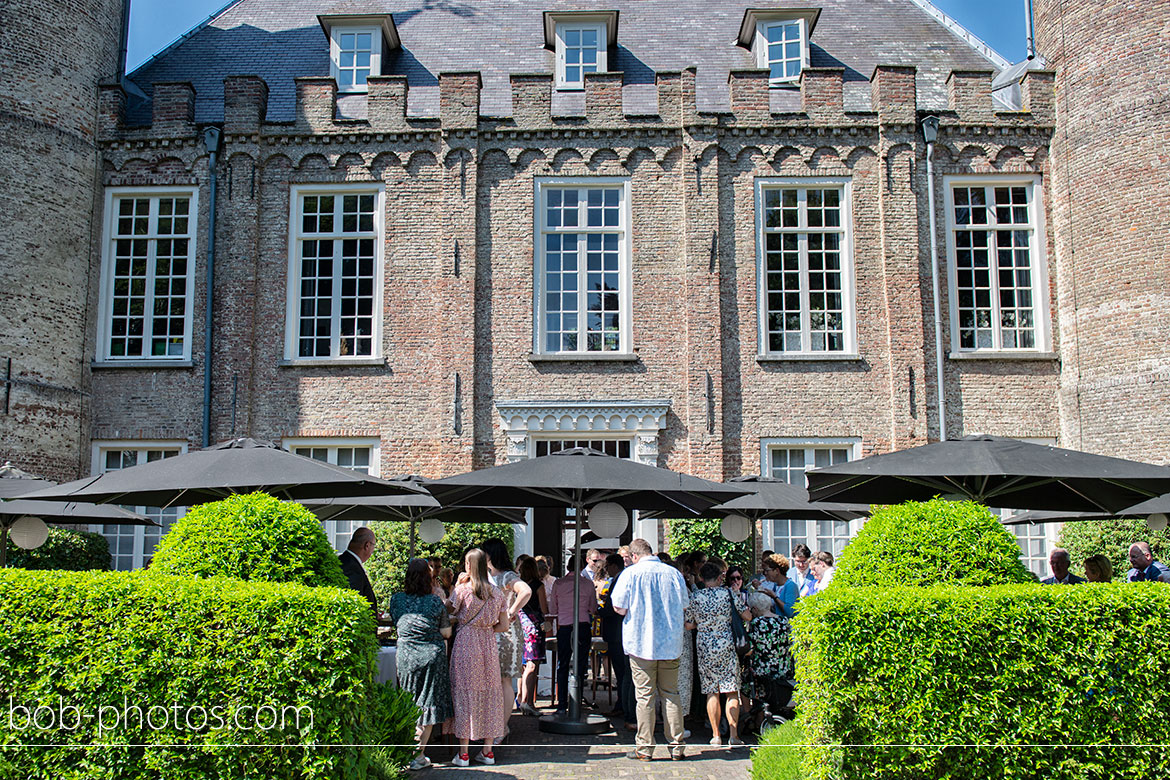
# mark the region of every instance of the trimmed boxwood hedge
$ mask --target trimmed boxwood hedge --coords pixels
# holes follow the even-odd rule
[[[151,564],[151,571],[163,574],[202,577],[225,575],[239,579],[275,582],[293,582],[314,586],[348,587],[337,554],[332,548],[319,520],[299,503],[282,501],[263,493],[253,493],[197,506],[177,521],[160,542]]]
[[[0,691],[18,707],[78,707],[80,722],[66,709],[64,723],[77,729],[23,727],[22,716],[0,718],[0,763],[5,776],[50,780],[256,778],[366,778],[373,750],[311,745],[351,745],[382,741],[376,715],[385,709],[373,682],[376,648],[372,615],[366,602],[354,591],[287,584],[251,583],[224,577],[198,579],[161,576],[156,572],[108,573],[0,571]],[[239,730],[231,725],[237,712],[245,725],[273,723],[270,713],[239,709],[266,705],[284,712],[283,728]],[[311,720],[302,709],[299,727],[294,712],[284,707],[311,707]],[[135,705],[160,729],[138,722]],[[227,727],[219,729],[214,708],[218,706]],[[165,716],[156,708],[176,705],[182,707]],[[55,725],[42,713],[41,724]]]
[[[857,535],[843,551],[835,571],[832,585],[853,587],[944,584],[982,586],[1000,584],[1033,582],[1034,578],[1020,561],[1020,549],[1015,538],[985,506],[969,501],[960,502],[935,499],[927,502],[910,502],[876,509]]]
[[[10,567],[34,570],[46,570],[51,569],[76,571],[95,570],[109,570],[111,561],[108,543],[102,534],[49,525],[47,540],[43,546],[32,550],[19,549],[9,538],[7,562]]]
[[[814,745],[806,754],[805,768],[812,779],[959,780],[993,778],[1131,780],[1168,776],[1170,760],[1170,588],[1150,583],[1130,585],[1105,584],[1064,587],[1009,585],[981,588],[930,587],[832,588],[805,603],[795,621],[799,711],[807,739]]]

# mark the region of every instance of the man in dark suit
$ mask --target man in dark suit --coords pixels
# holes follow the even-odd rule
[[[372,610],[377,613],[377,600],[364,567],[364,563],[370,558],[375,548],[376,541],[374,533],[370,528],[364,526],[355,530],[347,549],[339,555],[340,564],[351,588],[357,591],[370,602]]]
[[[1041,583],[1046,585],[1057,584],[1078,584],[1085,583],[1084,579],[1069,572],[1070,556],[1067,550],[1060,548],[1055,548],[1050,552],[1049,562],[1053,576],[1042,580]]]

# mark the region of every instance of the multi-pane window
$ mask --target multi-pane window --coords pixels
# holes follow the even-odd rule
[[[562,440],[552,440],[538,439],[534,441],[536,457],[552,454],[564,450],[580,447],[592,449],[605,454],[625,459],[631,459],[631,441],[627,439]]]
[[[1013,533],[1021,550],[1021,562],[1031,571],[1041,579],[1051,576],[1048,559],[1049,551],[1049,544],[1046,526],[1041,524],[1021,524],[1008,526]]]
[[[764,444],[765,475],[802,487],[807,487],[806,471],[816,468],[821,468],[849,461],[855,451],[852,443]],[[860,527],[861,521],[842,522],[830,520],[778,519],[771,521],[771,549],[789,556],[793,547],[798,544],[806,544],[812,551],[827,550],[837,556]]]
[[[335,27],[331,31],[331,50],[333,74],[337,82],[339,92],[367,92],[367,78],[371,75],[379,75],[382,50],[382,33],[376,28]]]
[[[597,23],[583,24],[560,23],[557,27],[557,84],[559,88],[584,88],[584,73],[606,72],[606,25]]]
[[[630,281],[627,259],[626,187],[623,182],[596,186],[560,186],[544,185],[540,187],[538,273],[537,351],[548,353],[583,352],[629,352],[628,297]]]
[[[315,441],[303,440],[285,440],[284,445],[293,453],[365,474],[373,473],[376,466],[377,445],[371,441],[352,441],[343,442],[320,440]],[[335,550],[340,552],[346,548],[354,531],[364,523],[359,520],[338,519],[322,521],[323,528]]]
[[[762,64],[770,70],[770,81],[775,82],[794,81],[799,77],[804,60],[803,35],[803,24],[801,20],[786,20],[762,25],[762,35],[765,46],[764,54],[765,60]]]
[[[761,316],[761,351],[766,354],[793,353],[844,353],[852,350],[851,271],[848,253],[848,188],[846,183],[773,184],[761,182],[758,193],[761,255],[760,278]]]
[[[377,315],[379,295],[382,220],[379,193],[375,191],[351,191],[327,192],[299,190],[294,192],[294,212],[293,269],[290,302],[294,335],[290,356],[300,358],[374,357],[379,352]]]
[[[953,293],[952,312],[955,342],[959,351],[992,350],[1039,350],[1044,341],[1040,307],[1044,299],[1037,263],[1037,220],[1033,186],[1029,183],[1008,183],[998,184],[960,181],[952,182],[949,192],[949,219]]]
[[[185,512],[185,508],[171,507],[164,509],[140,506],[125,506],[128,510],[144,515],[158,522],[160,526],[104,525],[99,527],[109,546],[112,570],[128,571],[148,565],[161,538]],[[98,447],[97,466],[102,473],[113,471],[176,456],[182,451],[182,445],[162,445],[140,446],[136,444],[102,445]]]
[[[196,216],[194,191],[168,189],[156,192],[126,193],[111,191],[107,202],[109,213],[107,222],[103,289],[105,314],[101,326],[101,357],[107,359],[182,359],[190,356],[190,295],[193,281]]]

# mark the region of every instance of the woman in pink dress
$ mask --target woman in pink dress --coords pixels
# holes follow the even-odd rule
[[[470,740],[483,740],[483,748],[474,760],[485,765],[494,764],[493,744],[504,736],[506,723],[500,704],[501,667],[495,633],[507,631],[510,625],[506,599],[502,591],[492,585],[488,575],[486,554],[481,550],[472,548],[464,559],[464,569],[447,605],[458,625],[450,658],[450,675],[455,713],[453,730],[460,743],[460,751],[452,760],[452,765],[465,767],[470,764],[469,745]]]

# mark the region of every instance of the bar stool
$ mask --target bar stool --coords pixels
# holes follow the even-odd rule
[[[601,668],[604,666],[606,673],[606,680],[605,685],[608,695],[608,702],[612,708],[613,700],[613,676],[611,660],[608,654],[608,643],[600,637],[593,637],[591,641],[590,653],[591,661],[591,696],[595,705],[597,701],[596,691],[599,680]]]

